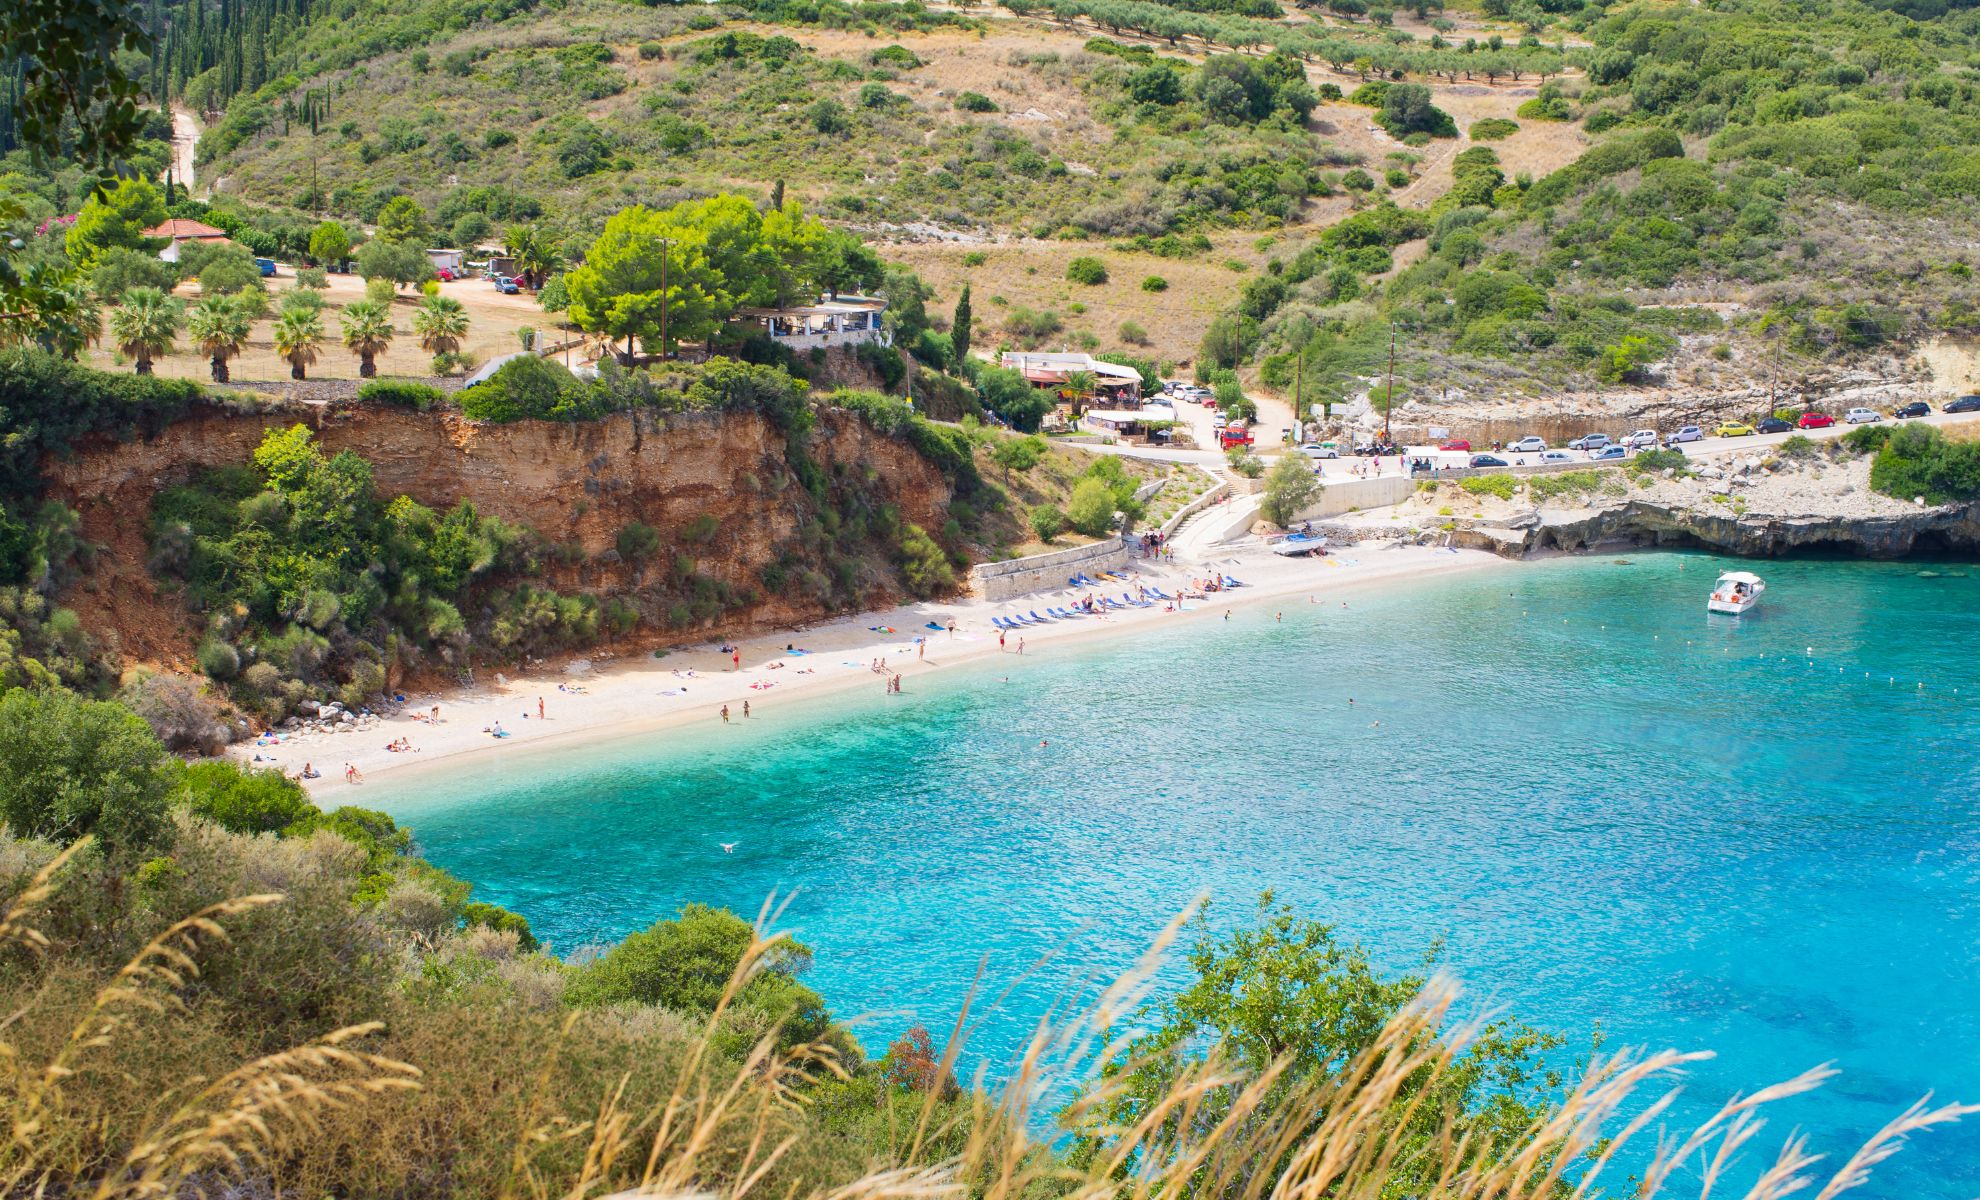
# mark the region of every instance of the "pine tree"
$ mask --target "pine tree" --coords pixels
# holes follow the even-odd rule
[[[779,211],[783,208],[785,196],[785,182],[780,178],[774,182],[770,198],[770,211]]]

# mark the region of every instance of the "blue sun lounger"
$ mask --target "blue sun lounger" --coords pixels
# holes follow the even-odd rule
[[[1246,586],[1242,581],[1238,581],[1226,574],[1222,579],[1223,585],[1227,587],[1241,587]]]
[[[1039,616],[1035,609],[1029,614],[1032,621],[1039,624],[1048,623],[1048,619]]]

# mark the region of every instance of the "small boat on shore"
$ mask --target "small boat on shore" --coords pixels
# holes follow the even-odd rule
[[[1746,572],[1726,572],[1719,577],[1708,600],[1708,611],[1736,615],[1743,614],[1756,606],[1765,588],[1764,581],[1756,575]]]
[[[1299,556],[1325,550],[1326,545],[1325,536],[1294,533],[1270,544],[1269,548],[1275,554],[1283,556]]]

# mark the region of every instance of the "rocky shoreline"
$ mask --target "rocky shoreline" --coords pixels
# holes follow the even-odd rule
[[[1607,546],[1698,548],[1754,559],[1807,553],[1895,560],[1916,554],[1980,555],[1980,504],[1931,505],[1879,495],[1868,488],[1869,457],[1832,458],[1820,454],[1796,458],[1755,456],[1681,476],[1674,473],[1636,475],[1617,469],[1585,473],[1592,486],[1540,497],[1530,480],[1510,499],[1467,492],[1454,482],[1423,490],[1386,513],[1359,514],[1324,524],[1329,536],[1341,542],[1392,539],[1488,550],[1511,559],[1546,552],[1576,552]]]

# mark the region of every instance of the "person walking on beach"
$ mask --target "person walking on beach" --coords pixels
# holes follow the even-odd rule
[[[721,707],[720,713],[723,723],[730,723],[730,710],[729,705],[725,703]]]
[[[947,620],[946,624],[947,632],[952,640],[956,634],[957,626],[955,620],[952,617]]]
[[[919,660],[925,661],[926,638],[918,639],[917,656]]]
[[[1006,634],[1001,628],[999,631],[999,647],[1000,653],[1005,652],[1006,638]]]
[[[1020,636],[1017,646],[1017,653],[1022,656],[1025,651],[1025,639]]]
[[[732,652],[732,657],[733,669],[740,670],[740,650],[737,646]]]
[[[540,695],[537,700],[537,705],[538,711],[537,715],[539,720],[545,720],[545,701]]]

